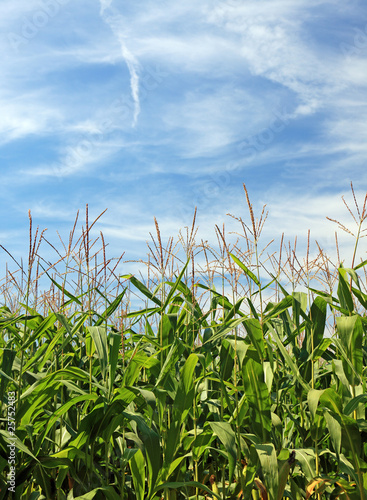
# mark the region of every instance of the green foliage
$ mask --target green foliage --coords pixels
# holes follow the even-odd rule
[[[124,288],[110,301],[105,290],[89,287],[77,293],[66,292],[64,285],[52,281],[66,301],[56,310],[43,315],[25,304],[25,312],[12,314],[7,307],[0,308],[0,389],[2,409],[0,436],[0,499],[15,498],[21,500],[124,499],[129,500],[158,499],[281,499],[322,498],[367,499],[366,389],[366,299],[357,273],[363,266],[338,269],[337,299],[330,293],[313,291],[289,293],[280,285],[284,297],[262,304],[258,302],[268,285],[261,286],[259,279],[239,257],[229,252],[228,256],[250,282],[249,295],[237,298],[201,284],[199,288],[210,294],[210,310],[197,300],[194,286],[189,287],[187,277],[188,263],[168,279],[161,272],[161,282],[151,288],[129,274]],[[145,308],[131,308],[121,313],[122,301],[132,287],[145,301]],[[15,445],[15,497],[7,489],[9,445]],[[104,300],[101,308],[92,307],[92,292]],[[120,329],[111,319],[120,310]],[[14,417],[15,436],[11,430]]]

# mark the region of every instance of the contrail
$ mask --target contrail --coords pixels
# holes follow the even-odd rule
[[[130,75],[130,84],[132,96],[134,103],[134,113],[132,127],[136,126],[138,117],[140,113],[139,84],[139,77],[138,73],[139,67],[139,63],[137,59],[127,47],[125,41],[121,28],[123,25],[123,17],[119,14],[115,12],[112,12],[108,15],[105,14],[106,9],[110,9],[113,0],[100,0],[100,14],[102,18],[110,27],[113,32],[120,42],[122,55],[127,65]]]
[[[110,7],[111,4],[113,0],[100,0],[101,10],[100,8],[100,13],[101,17],[103,15],[105,10]]]
[[[134,102],[134,110],[133,125],[135,128],[140,111],[139,86],[139,77],[137,71],[139,67],[139,63],[135,57],[127,47],[121,35],[117,35],[121,45],[122,54],[128,67],[130,74],[130,83],[132,95]]]

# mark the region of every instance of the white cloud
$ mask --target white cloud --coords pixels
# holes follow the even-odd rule
[[[252,73],[273,82],[278,83],[297,95],[300,101],[295,113],[297,115],[311,114],[324,106],[325,102],[330,103],[338,92],[342,91],[349,82],[339,68],[339,64],[343,63],[341,54],[338,47],[322,47],[314,42],[312,36],[306,27],[306,22],[312,26],[312,21],[316,16],[311,8],[320,5],[326,6],[329,2],[302,2],[287,1],[275,2],[264,1],[248,3],[234,6],[225,2],[221,8],[208,13],[208,18],[211,23],[222,28],[228,35],[237,36],[237,40],[243,59],[248,65]],[[324,58],[320,58],[320,49],[325,52]]]
[[[59,151],[57,161],[51,162],[22,170],[20,172],[28,182],[30,177],[56,177],[63,178],[75,175],[82,175],[94,168],[96,168],[110,159],[115,154],[123,148],[126,144],[124,140],[103,137],[103,134],[98,133],[89,135],[84,133],[80,140],[63,146]]]
[[[215,86],[203,86],[194,90],[187,89],[180,100],[166,106],[163,116],[164,129],[174,131],[173,140],[178,133],[181,140],[177,146],[182,158],[215,157],[220,154],[229,146],[236,151],[234,144],[239,141],[244,141],[249,137],[267,128],[269,124],[276,121],[278,108],[284,97],[281,92],[274,91],[270,92],[264,91],[261,97],[248,91],[238,89],[231,85],[224,85],[219,82]],[[207,167],[203,162],[200,173],[224,169],[213,163]]]
[[[229,70],[239,71],[240,66],[235,69],[236,63],[241,65],[240,56],[240,48],[234,39],[228,38],[222,34],[218,34],[202,32],[190,34],[183,33],[173,34],[168,30],[161,33],[157,36],[149,32],[143,33],[139,36],[135,35],[134,42],[136,49],[136,54],[145,61],[154,60],[169,67],[175,73],[190,72],[194,72],[198,75],[211,72],[212,76],[218,78],[224,75],[228,75]]]
[[[5,91],[0,99],[0,104],[2,111],[0,121],[0,133],[1,135],[0,144],[5,144],[12,141],[21,139],[30,135],[42,135],[58,128],[62,115],[61,111],[47,102],[45,102],[45,96],[39,91],[28,92],[18,96],[14,95],[7,97]]]
[[[214,241],[213,224],[226,220],[225,212],[244,213],[244,198],[240,202],[234,179],[252,180],[256,183],[281,186],[281,191],[255,189],[256,196],[264,197],[271,209],[268,236],[282,230],[291,235],[312,229],[314,235],[321,239],[326,235],[324,215],[339,216],[333,196],[324,194],[327,189],[340,190],[353,172],[363,186],[367,181],[362,165],[366,153],[365,100],[365,51],[346,59],[338,41],[349,37],[336,31],[321,32],[319,21],[329,22],[327,14],[338,16],[346,8],[341,1],[280,0],[209,2],[160,2],[146,0],[121,7],[109,0],[93,3],[81,0],[69,4],[16,53],[10,50],[6,35],[0,41],[4,59],[0,81],[0,127],[2,146],[18,139],[20,149],[29,147],[22,139],[32,136],[32,148],[42,148],[46,137],[48,150],[38,165],[26,170],[11,172],[13,185],[32,181],[35,187],[41,177],[53,184],[49,176],[60,176],[67,186],[65,197],[72,208],[86,198],[98,205],[102,189],[119,186],[128,202],[118,210],[108,196],[103,201],[114,210],[106,225],[106,236],[111,237],[117,250],[125,239],[130,249],[138,254],[153,227],[152,216],[157,215],[164,235],[177,233],[179,227],[191,221],[184,207],[196,202],[191,188],[195,189],[206,213],[198,214],[202,238]],[[290,111],[283,138],[278,134],[250,160],[237,149],[237,143],[266,132],[274,120],[274,113],[284,107]],[[9,31],[21,32],[24,14],[30,19],[41,5],[38,0],[3,1],[1,24]],[[21,203],[22,210],[33,204],[37,217],[68,216],[43,200],[50,194],[39,181],[43,191],[34,190],[35,205],[31,196]],[[152,90],[144,90],[144,72],[157,64],[166,75]],[[199,189],[199,183],[208,182],[208,175],[219,181],[212,199]],[[111,107],[117,99],[125,98],[124,89],[131,105],[125,114]],[[187,183],[176,187],[172,172],[182,175]],[[19,206],[19,191],[8,206]],[[229,161],[241,167],[224,171]],[[88,181],[73,183],[73,175]],[[304,191],[291,192],[295,185],[302,187]],[[127,223],[116,223],[124,215]],[[170,203],[175,212],[167,213]],[[110,126],[102,125],[110,117]]]

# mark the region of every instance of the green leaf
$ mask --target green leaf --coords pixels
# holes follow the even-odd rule
[[[250,308],[251,313],[254,318],[258,320],[260,319],[255,307],[252,301],[247,297],[246,299]]]
[[[261,440],[264,444],[270,440],[271,422],[271,404],[269,395],[264,376],[263,366],[257,358],[256,352],[249,349],[242,367],[243,380],[246,397],[250,407],[250,425],[256,435],[260,437]]]
[[[161,466],[161,456],[160,439],[157,433],[149,427],[142,416],[125,410],[122,414],[129,419],[135,421],[139,429],[141,439],[145,445],[146,458],[148,469],[148,494],[147,499],[151,498]]]
[[[177,328],[177,314],[162,314],[158,327],[158,336],[160,340],[160,347],[166,347],[172,345],[174,339],[174,335]]]
[[[185,420],[189,411],[192,407],[195,395],[194,384],[194,372],[196,365],[198,362],[198,356],[192,352],[186,361],[184,366],[181,371],[180,376],[180,380],[175,397],[173,407],[173,415],[171,425],[167,433],[164,469],[173,461],[176,450],[182,436],[180,430],[181,425]]]
[[[0,392],[0,401],[3,401],[5,391],[9,381],[13,381],[12,376],[11,378],[12,372],[13,362],[16,356],[16,352],[14,349],[10,349],[4,348],[6,349],[2,349],[3,355],[2,360],[2,364],[0,372],[1,381]]]
[[[363,355],[362,351],[363,333],[363,327],[361,317],[357,315],[351,316],[336,317],[338,335],[341,343],[344,349],[345,353],[342,357],[344,371],[348,380],[351,385],[356,385],[360,384],[363,367]]]
[[[163,306],[163,310],[167,309],[166,308],[169,304],[174,294],[182,281],[183,278],[190,260],[188,260],[184,266],[178,277],[171,288],[168,294],[164,304]]]
[[[223,325],[217,325],[219,331],[213,335],[208,338],[203,344],[203,346],[210,344],[214,344],[220,339],[225,336],[229,333],[233,333],[236,327],[242,323],[244,322],[243,317],[239,318],[233,319],[227,322]],[[213,324],[210,330],[214,329]]]
[[[341,443],[342,431],[340,423],[330,412],[324,411],[324,415],[329,432],[331,441],[334,449],[339,458],[341,447]]]
[[[199,460],[202,455],[213,440],[214,436],[212,432],[209,428],[203,428],[205,429],[200,432],[200,431],[195,439],[192,443],[191,447],[194,460]]]
[[[121,500],[121,498],[116,492],[112,486],[108,486],[110,487],[104,487],[96,488],[89,492],[77,497],[74,497],[74,500],[93,500],[96,496],[97,494],[100,498],[100,492],[106,500]]]
[[[355,271],[363,267],[367,264],[367,260],[366,260],[362,262],[353,268],[354,272]]]
[[[312,354],[312,351],[308,359],[308,360],[312,361],[316,361],[320,359],[325,353],[331,344],[332,343],[332,339],[328,338],[324,338],[319,344],[313,352]]]
[[[305,316],[308,302],[308,297],[306,293],[302,292],[292,292],[293,301],[292,305],[293,317],[293,321],[295,325],[297,330],[297,334],[300,327],[300,316]]]
[[[221,346],[220,351],[220,374],[222,379],[226,381],[230,380],[232,373],[234,365],[234,361],[235,353],[230,343],[225,339],[224,339]]]
[[[110,335],[109,358],[109,390],[111,394],[112,392],[118,362],[120,351],[121,339],[121,335],[113,333]]]
[[[191,452],[177,458],[170,464],[167,472],[166,475],[168,478],[172,476],[179,465],[181,465],[183,461],[192,456]],[[163,474],[158,478],[159,483],[161,483],[164,476],[165,471],[162,469]]]
[[[333,296],[329,293],[315,289],[311,287],[308,287],[310,291],[324,298],[324,299],[327,303],[331,305],[333,303],[339,303],[339,300],[335,297]]]
[[[321,297],[316,297],[311,307],[310,315],[310,319],[312,323],[311,334],[313,337],[313,343],[314,349],[319,345],[323,338],[325,327],[326,322],[326,318],[327,302]],[[311,346],[309,347],[308,352],[312,352]]]
[[[239,362],[239,364],[241,367],[244,359],[245,359],[247,351],[250,346],[246,341],[245,339],[241,338],[237,338],[236,340],[234,339],[227,339],[223,340],[223,344],[225,342],[231,345],[233,352],[237,353],[237,358]]]
[[[367,394],[360,394],[349,401],[347,405],[345,406],[344,411],[345,414],[348,415],[355,411],[361,403],[367,402]]]
[[[264,317],[263,321],[268,322],[269,320],[278,316],[287,309],[292,306],[293,302],[293,297],[288,295],[284,298],[278,304],[274,305],[273,306],[267,313]]]
[[[301,464],[301,468],[308,482],[309,482],[316,477],[316,470],[315,453],[313,449],[296,449],[296,460]]]
[[[271,498],[276,499],[278,495],[278,480],[279,482],[277,457],[275,449],[273,444],[263,444],[261,445],[256,445],[255,447],[259,457],[261,465],[261,469],[264,476],[264,482],[270,499]]]
[[[137,451],[129,461],[133,480],[136,498],[138,500],[144,500],[145,496],[145,460],[143,454],[139,448]]]
[[[4,436],[5,440],[8,444],[9,445],[14,445],[16,448],[25,453],[31,457],[38,462],[40,462],[39,461],[36,456],[35,457],[32,453],[24,443],[15,435],[12,436],[8,431],[2,430],[0,428],[0,434]]]
[[[320,390],[310,389],[308,392],[307,397],[308,405],[313,419],[315,418],[317,409],[321,395],[323,394],[324,390]]]
[[[58,333],[54,334],[54,335],[51,341],[48,345],[47,350],[46,352],[43,352],[42,360],[38,366],[38,370],[41,370],[45,364],[49,361],[51,354],[54,354],[56,347],[55,347],[59,342],[64,332],[61,329]],[[27,366],[23,369],[27,370],[29,367]],[[38,359],[37,356],[36,359]]]
[[[345,415],[341,415],[340,420],[341,420],[342,434],[342,448],[344,453],[348,459],[352,461],[356,471],[358,471],[360,467],[360,458],[362,447],[361,434],[360,434],[357,422],[352,418]]]
[[[244,272],[256,285],[260,287],[260,283],[257,277],[234,255],[231,252],[230,255],[231,257],[234,261]]]
[[[213,497],[218,498],[216,499],[221,500],[221,497],[212,491],[206,486],[205,485],[195,481],[190,481],[186,482],[170,482],[164,483],[155,488],[154,492],[157,492],[163,489],[172,489],[177,490],[183,488],[192,487],[201,489],[208,493]]]
[[[99,326],[111,316],[118,307],[122,300],[126,292],[127,288],[125,288],[122,293],[120,293],[106,309],[100,316],[101,316],[97,321],[94,326]]]
[[[65,295],[70,298],[72,302],[74,302],[80,306],[82,306],[82,304],[80,300],[78,299],[82,296],[76,297],[71,293],[65,289],[65,287],[60,285],[45,271],[46,274],[53,284],[61,291],[63,295]]]
[[[253,346],[255,347],[258,353],[260,359],[262,362],[265,358],[265,344],[264,340],[263,331],[261,324],[258,320],[254,318],[250,318],[243,321],[243,323],[250,338]]]
[[[334,414],[339,415],[341,415],[342,409],[342,399],[340,395],[333,389],[332,388],[328,388],[321,392],[320,401],[321,406],[325,407],[331,410]]]
[[[219,439],[223,445],[228,455],[229,468],[228,470],[229,478],[229,482],[231,483],[233,475],[235,468],[237,457],[237,450],[236,443],[235,434],[230,424],[226,422],[209,422],[210,427],[211,427],[213,432]]]
[[[307,393],[311,388],[308,383],[302,377],[297,366],[293,361],[290,355],[284,346],[277,333],[275,329],[269,324],[268,326],[277,345],[279,350],[282,354],[292,373],[295,380],[299,382]]]
[[[87,394],[78,396],[69,400],[65,403],[54,412],[49,420],[45,429],[44,434],[46,436],[55,423],[71,408],[81,402],[90,401],[95,401],[99,398],[97,394]]]
[[[108,359],[107,336],[107,331],[105,326],[88,326],[87,330],[91,335],[95,345],[100,364],[103,380],[105,380],[108,363]]]
[[[124,278],[125,278],[129,279],[134,286],[144,295],[155,303],[161,307],[162,307],[162,303],[161,302],[145,285],[132,275],[124,275],[119,277]]]
[[[151,308],[145,308],[141,310],[136,311],[132,311],[128,313],[123,317],[127,318],[131,318],[143,316],[148,317],[152,315],[154,313],[156,313],[160,311],[160,308],[158,307],[153,307]]]
[[[341,307],[348,310],[350,313],[353,312],[354,308],[353,300],[347,278],[347,270],[341,267],[340,266],[339,270],[339,282],[337,292]]]
[[[155,387],[159,387],[163,383],[173,367],[177,362],[180,358],[184,350],[183,345],[179,338],[175,337],[167,356],[165,360],[155,384]]]

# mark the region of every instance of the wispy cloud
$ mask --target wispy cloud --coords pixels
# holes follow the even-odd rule
[[[121,14],[114,10],[111,6],[113,0],[100,0],[101,6],[101,17],[110,27],[112,31],[119,41],[121,48],[121,52],[129,70],[130,76],[130,83],[132,96],[135,106],[132,126],[135,127],[140,113],[139,84],[139,63],[137,59],[127,46],[124,31],[126,22]]]
[[[103,15],[105,11],[105,10],[109,8],[113,1],[114,0],[100,0],[100,14]]]
[[[162,231],[177,232],[179,226],[189,224],[196,204],[204,238],[213,238],[212,223],[226,221],[225,213],[243,214],[246,209],[241,192],[244,181],[252,197],[270,204],[269,234],[281,229],[291,234],[314,227],[315,236],[321,237],[325,231],[315,220],[319,216],[339,214],[332,196],[348,190],[350,178],[362,187],[367,183],[365,164],[367,138],[364,117],[367,109],[365,73],[367,50],[356,37],[357,27],[365,29],[361,3],[338,0],[225,0],[220,2],[188,0],[182,3],[151,0],[126,3],[114,1],[3,0],[0,45],[4,57],[0,79],[0,149],[2,184],[11,188],[3,190],[0,208],[14,216],[3,221],[5,234],[18,216],[32,207],[42,226],[42,216],[51,230],[54,211],[57,226],[63,217],[58,208],[66,205],[73,213],[88,202],[94,209],[109,207],[105,226],[118,251],[124,239],[132,253],[146,252],[142,245],[154,228],[153,215],[161,221]],[[24,36],[23,31],[29,37],[14,51],[6,34]],[[347,55],[340,42],[352,46]],[[59,5],[51,12],[46,6]],[[124,204],[113,203],[123,198]]]

